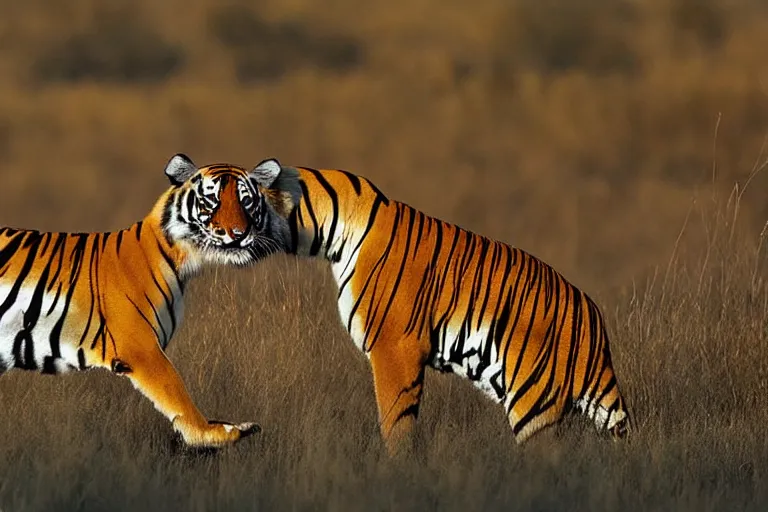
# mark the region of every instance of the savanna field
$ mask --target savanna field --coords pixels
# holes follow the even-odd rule
[[[167,352],[207,417],[261,423],[263,432],[219,452],[195,452],[182,446],[163,417],[124,380],[100,371],[56,377],[13,371],[0,378],[0,510],[605,510],[765,510],[768,506],[768,264],[764,239],[768,218],[768,6],[760,0],[576,0],[382,1],[326,0],[192,1],[0,0],[0,225],[59,231],[114,230],[143,217],[168,183],[161,170],[174,153],[185,152],[198,164],[226,161],[248,167],[271,155],[287,165],[343,168],[370,178],[387,194],[430,214],[537,254],[594,298],[607,319],[615,369],[632,414],[633,430],[624,443],[598,437],[586,421],[574,416],[518,447],[501,409],[457,377],[428,372],[413,457],[390,461],[379,438],[372,380],[365,357],[354,348],[337,316],[335,284],[325,263],[279,255],[249,269],[210,269],[188,287],[186,317]]]

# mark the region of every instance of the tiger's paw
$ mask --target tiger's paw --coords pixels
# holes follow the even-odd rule
[[[251,435],[260,433],[262,429],[259,424],[252,422],[245,422],[237,424],[233,424],[225,422],[209,421],[209,424],[217,424],[222,425],[225,431],[229,433],[238,431],[239,435],[238,439],[242,439]]]
[[[619,421],[610,429],[610,433],[614,441],[618,441],[626,438],[630,432],[630,427],[629,423],[628,418],[624,417]]]
[[[208,425],[210,430],[207,436],[210,440],[210,444],[206,444],[206,446],[221,446],[233,443],[248,436],[261,432],[261,427],[257,423],[249,422],[234,424],[227,422],[215,420],[209,420]]]
[[[181,434],[184,441],[187,446],[197,448],[219,448],[233,443],[243,438],[257,433],[261,431],[261,427],[255,423],[249,422],[234,424],[227,422],[211,420],[202,428],[186,428],[173,422],[175,429]]]

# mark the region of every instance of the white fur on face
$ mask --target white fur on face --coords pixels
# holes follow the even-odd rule
[[[221,201],[221,180],[204,175],[197,179],[193,177],[185,187],[179,189],[170,203],[170,210],[165,227],[166,234],[176,242],[184,242],[184,247],[188,257],[182,273],[186,275],[194,274],[204,264],[228,265],[243,266],[251,263],[256,259],[252,247],[267,248],[275,241],[260,236],[253,224],[260,219],[253,219],[253,211],[259,199],[258,192],[250,189],[250,185],[243,179],[230,177],[237,180],[238,196],[241,207],[245,209],[251,219],[250,230],[239,243],[239,247],[227,246],[235,241],[228,233],[220,234],[214,233],[209,224],[213,213]]]

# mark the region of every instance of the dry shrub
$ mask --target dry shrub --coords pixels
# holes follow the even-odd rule
[[[231,51],[235,62],[235,73],[239,82],[246,84],[265,80],[270,81],[279,79],[285,74],[307,66],[313,66],[321,70],[331,72],[344,72],[362,66],[364,54],[363,44],[348,36],[318,32],[311,24],[287,21],[283,22],[269,23],[261,19],[252,9],[239,5],[229,5],[214,9],[210,17],[210,30],[215,39]]]
[[[39,83],[93,81],[97,82],[142,83],[163,81],[181,70],[184,62],[184,53],[182,49],[164,40],[162,36],[146,26],[134,11],[122,10],[99,18],[84,31],[68,35],[49,44],[36,59],[32,68],[32,78]]]
[[[635,27],[637,14],[633,2],[622,0],[590,0],[563,3],[556,0],[521,0],[512,4],[507,20],[498,34],[496,70],[500,79],[510,79],[516,71],[533,69],[545,75],[560,73],[576,69],[593,74],[630,73],[640,64],[631,45],[632,41],[627,35]]]

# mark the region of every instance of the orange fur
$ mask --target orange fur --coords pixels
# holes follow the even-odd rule
[[[257,430],[256,424],[209,422],[193,403],[180,376],[163,351],[182,318],[184,285],[204,263],[221,261],[236,251],[238,263],[249,263],[279,248],[272,242],[256,249],[244,243],[253,239],[255,245],[266,232],[272,239],[286,221],[275,214],[261,186],[252,182],[248,171],[231,166],[210,166],[198,170],[182,155],[172,159],[166,172],[174,185],[162,194],[149,214],[143,220],[120,232],[76,234],[0,229],[0,375],[7,366],[56,374],[71,369],[105,368],[126,377],[167,417],[189,445],[217,446],[229,443]],[[218,191],[208,193],[207,203],[198,196],[204,185],[219,184]]]
[[[382,433],[390,449],[394,452],[412,428],[420,404],[425,366],[463,374],[505,407],[511,427],[520,443],[574,407],[582,409],[599,427],[622,436],[628,424],[628,414],[615,380],[603,318],[594,302],[549,266],[528,253],[433,218],[401,202],[390,200],[366,179],[343,171],[299,168],[303,196],[292,215],[293,253],[329,258],[339,289],[340,316],[357,346],[367,354],[371,361]]]

